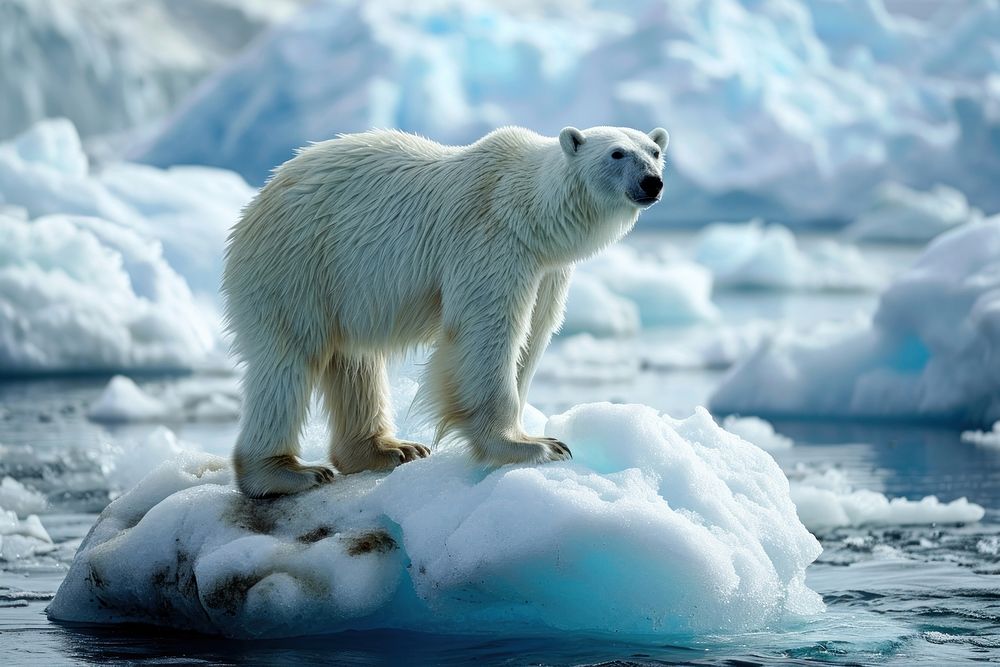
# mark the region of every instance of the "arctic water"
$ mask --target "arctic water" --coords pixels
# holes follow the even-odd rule
[[[15,664],[174,662],[205,664],[261,664],[338,662],[348,664],[569,664],[608,663],[783,664],[819,661],[837,664],[949,664],[1000,659],[1000,449],[960,441],[960,428],[942,424],[771,419],[776,431],[792,439],[795,445],[771,453],[790,477],[833,468],[855,487],[913,499],[935,494],[942,502],[965,497],[987,509],[982,521],[967,524],[867,525],[815,529],[825,551],[809,569],[807,584],[822,595],[828,611],[806,624],[740,635],[674,637],[657,643],[619,636],[552,635],[499,637],[477,627],[462,637],[379,630],[318,637],[238,642],[148,627],[102,627],[53,624],[43,611],[62,580],[75,550],[100,512],[128,480],[108,467],[115,452],[146,440],[157,424],[99,425],[85,416],[107,385],[107,376],[20,380],[0,383],[0,478],[8,476],[45,495],[48,504],[40,518],[56,547],[47,553],[0,564],[0,651]],[[550,353],[556,362],[543,367],[532,389],[531,402],[547,414],[556,414],[579,402],[604,401],[644,403],[681,418],[705,402],[726,371],[723,363],[684,364],[684,353],[664,354],[673,344],[685,343],[689,352],[711,328],[758,321],[803,323],[823,319],[845,319],[874,310],[877,293],[860,291],[805,291],[717,290],[712,299],[722,313],[722,324],[644,328],[634,337],[612,344],[624,349],[654,349],[649,359],[600,372],[560,372],[562,359],[581,360],[563,350],[570,338],[556,340]],[[183,440],[225,455],[236,431],[233,421],[177,422],[165,424]],[[917,249],[871,246],[863,250],[872,266],[904,266]],[[154,394],[193,378],[150,376],[135,378],[140,387]],[[684,246],[686,236],[666,238],[672,246]],[[218,377],[194,376],[195,382],[219,382]]]

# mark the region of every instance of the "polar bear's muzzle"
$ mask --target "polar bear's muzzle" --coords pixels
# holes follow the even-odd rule
[[[632,198],[636,203],[645,206],[650,205],[658,201],[663,187],[663,182],[661,177],[657,175],[646,175],[639,184],[642,194]]]

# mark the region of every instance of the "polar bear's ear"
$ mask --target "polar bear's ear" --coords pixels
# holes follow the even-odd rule
[[[570,126],[562,129],[559,135],[559,140],[562,148],[566,154],[573,155],[577,152],[578,148],[585,143],[586,139],[579,129]]]
[[[665,129],[658,127],[649,132],[648,136],[659,146],[661,150],[665,150],[669,142],[669,135]]]

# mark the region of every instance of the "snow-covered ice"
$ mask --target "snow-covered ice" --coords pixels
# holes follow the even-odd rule
[[[289,23],[275,28],[201,87],[143,152],[143,159],[158,165],[197,163],[233,168],[256,184],[304,143],[373,127],[396,127],[450,143],[465,143],[498,126],[517,123],[553,137],[567,123],[581,127],[612,122],[644,128],[664,126],[676,137],[668,157],[666,203],[649,211],[647,220],[707,221],[761,215],[773,220],[830,219],[851,220],[864,209],[875,186],[891,179],[922,190],[941,182],[965,192],[976,207],[992,212],[1000,209],[996,175],[1000,170],[1000,91],[995,27],[1000,24],[1000,7],[993,1],[960,3],[953,20],[920,22],[886,12],[878,0],[850,2],[727,0],[664,2],[648,0],[618,6],[600,1],[527,3],[394,0],[376,3],[328,0],[314,3]]]
[[[963,497],[946,503],[933,496],[927,496],[919,500],[909,500],[905,498],[890,498],[877,491],[853,488],[842,471],[833,468],[820,472],[804,468],[790,473],[790,490],[799,518],[808,529],[816,533],[840,527],[925,525],[945,523],[966,523],[978,521],[984,517],[985,509]]]
[[[937,420],[986,427],[1000,419],[1000,218],[966,225],[937,237],[910,268],[900,274],[882,295],[874,317],[824,325],[807,332],[782,331],[730,371],[710,400],[714,411],[724,413]]]
[[[966,223],[976,221],[982,217],[982,212],[969,205],[965,196],[958,190],[940,184],[925,192],[912,189],[898,183],[891,182],[882,185],[875,193],[874,202],[844,232],[851,239],[878,241],[925,242],[946,231]]]
[[[880,286],[884,279],[863,257],[855,247],[826,240],[809,251],[800,248],[795,236],[788,228],[781,225],[765,225],[760,219],[741,224],[712,224],[700,232],[694,250],[694,259],[712,271],[718,285],[722,287],[791,290],[871,290]]]
[[[92,171],[72,123],[46,120],[12,141],[0,145],[0,319],[0,372],[20,374],[131,369],[182,369],[225,364],[218,317],[218,285],[226,232],[253,191],[234,173],[200,167],[161,169],[123,163]]]
[[[206,454],[184,453],[160,466],[105,511],[83,544],[48,613],[54,619],[108,623],[138,621],[241,637],[319,634],[350,628],[388,627],[464,633],[481,626],[492,634],[567,631],[613,633],[621,637],[660,637],[686,633],[738,632],[791,623],[822,611],[822,601],[804,585],[805,567],[817,557],[821,547],[796,518],[785,478],[769,455],[717,426],[703,409],[686,420],[674,420],[642,405],[582,405],[549,420],[545,433],[572,443],[574,462],[485,470],[471,463],[460,447],[442,447],[427,459],[407,464],[387,474],[356,474],[305,494],[268,501],[251,501],[235,491],[227,461]]]

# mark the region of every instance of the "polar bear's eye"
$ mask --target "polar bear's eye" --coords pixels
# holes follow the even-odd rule
[[[654,150],[652,154],[654,158],[655,159],[659,159],[660,155],[660,151],[658,150]]]
[[[611,157],[614,159],[619,160],[617,159],[622,159],[624,156],[623,152],[619,150],[616,150],[611,153]]]

